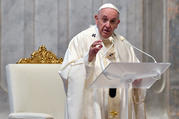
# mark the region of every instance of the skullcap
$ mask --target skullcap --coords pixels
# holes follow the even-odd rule
[[[110,3],[106,3],[102,5],[98,10],[99,11],[102,9],[106,8],[110,8],[114,9],[119,13],[120,13],[119,9],[117,7]]]

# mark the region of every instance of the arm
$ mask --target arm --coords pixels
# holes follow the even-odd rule
[[[70,69],[71,69],[71,65],[77,63],[75,64],[82,63],[82,61],[85,65],[86,69],[86,75],[87,73],[86,77],[88,80],[88,78],[91,74],[93,70],[94,66],[95,58],[98,51],[102,48],[102,43],[101,45],[102,40],[95,41],[90,47],[89,50],[90,51],[86,50],[86,55],[84,55],[85,50],[83,49],[85,48],[82,48],[81,44],[83,44],[83,42],[79,42],[78,39],[78,37],[75,38],[71,40],[73,41],[71,41],[65,54],[64,60],[63,62],[61,71],[59,71],[60,74],[62,79],[63,79],[64,84],[66,92],[67,92],[68,86],[68,77]]]

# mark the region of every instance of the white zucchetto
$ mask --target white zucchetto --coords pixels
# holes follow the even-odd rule
[[[120,13],[119,9],[117,7],[110,3],[106,3],[102,5],[98,10],[99,11],[102,9],[106,8],[110,8],[114,9],[119,13]]]

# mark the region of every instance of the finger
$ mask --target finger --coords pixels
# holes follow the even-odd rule
[[[99,52],[97,51],[101,50],[99,48],[95,48],[94,50],[95,54]]]
[[[100,47],[103,45],[100,43],[95,43],[90,46],[95,47],[97,46]]]
[[[97,45],[96,47],[100,49],[104,46],[102,45]]]
[[[134,81],[133,84],[135,85],[139,85],[141,83],[142,79],[138,79]]]
[[[95,44],[102,43],[102,40],[99,40],[94,42],[91,44]]]
[[[98,44],[94,47],[98,48],[102,48],[103,46],[100,44]]]
[[[102,40],[95,40],[97,41],[93,41],[96,42],[102,42]]]
[[[104,46],[101,45],[97,46],[93,48],[98,51]]]

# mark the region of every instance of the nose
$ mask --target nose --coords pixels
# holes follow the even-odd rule
[[[111,25],[109,21],[107,22],[106,23],[106,27],[109,28],[110,28]]]

